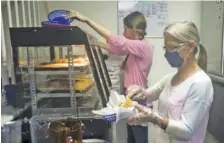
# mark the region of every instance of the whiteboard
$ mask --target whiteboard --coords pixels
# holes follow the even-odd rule
[[[124,28],[123,21],[124,17],[134,11],[138,11],[144,14],[145,17],[147,22],[147,28],[146,33],[147,33],[146,37],[163,37],[163,31],[168,22],[168,2],[166,1],[141,1],[135,0],[129,1],[119,0],[118,3],[118,34],[121,35],[123,34]]]

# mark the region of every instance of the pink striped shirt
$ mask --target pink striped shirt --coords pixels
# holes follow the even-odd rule
[[[131,85],[135,84],[143,87],[147,88],[148,80],[147,80],[152,63],[153,53],[153,46],[150,44],[145,40],[132,40],[126,39],[126,38],[115,34],[111,34],[108,38],[107,40],[108,48],[109,52],[116,55],[129,55],[126,66],[124,78],[124,87],[127,88]]]

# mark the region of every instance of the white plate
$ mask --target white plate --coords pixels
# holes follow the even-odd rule
[[[81,141],[84,143],[106,143],[106,141],[99,139],[85,139]]]
[[[104,116],[105,115],[111,115],[116,113],[114,109],[113,108],[105,107],[107,108],[103,108],[99,110],[92,110],[92,113],[98,115]]]

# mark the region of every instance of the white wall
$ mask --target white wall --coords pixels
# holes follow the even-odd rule
[[[83,2],[77,1],[69,1],[63,2],[57,1],[49,1],[49,4],[50,10],[61,9],[72,9],[80,12],[111,30],[115,32],[117,32],[117,2],[115,1],[104,1],[106,2],[99,1],[93,2],[95,1],[81,1]],[[199,29],[200,29],[201,21],[201,2],[199,1],[182,1],[184,2],[177,1],[173,1],[168,3],[169,17],[169,21],[182,20],[190,20],[195,22]],[[149,78],[149,85],[153,84],[157,81],[163,76],[168,73],[171,72],[175,71],[175,69],[171,69],[163,55],[164,55],[164,52],[162,48],[163,44],[163,38],[147,38],[147,40],[153,44],[155,48],[155,52],[154,56],[152,69]],[[79,22],[78,22],[74,25],[78,25],[82,28],[83,28],[92,34],[96,34],[98,38],[99,37],[100,37],[98,34],[86,25]],[[43,12],[41,14],[41,20],[47,20],[46,13],[45,15],[44,9],[39,11]],[[44,8],[43,5],[42,8]]]
[[[117,2],[115,1],[103,1],[105,2],[99,1],[81,1],[83,2],[77,1],[62,1],[64,2],[56,1],[49,1],[49,4],[50,10],[61,9],[72,9],[80,12],[111,30],[115,32],[117,32]],[[190,20],[195,22],[199,29],[200,29],[201,21],[201,2],[199,1],[182,1],[184,2],[177,1],[173,1],[168,3],[169,17],[169,21],[182,20]],[[155,48],[155,52],[154,57],[152,69],[149,78],[149,84],[152,85],[167,73],[175,71],[175,69],[171,69],[163,55],[165,53],[164,52],[162,48],[163,44],[163,38],[147,38],[147,40],[153,44]],[[97,34],[90,28],[86,25],[78,22],[74,25],[78,25],[82,28],[83,28],[92,34],[94,34],[98,36],[96,37],[101,37]],[[47,20],[46,13],[45,15],[44,9],[39,11],[43,12],[41,14],[41,20]],[[44,8],[43,5],[42,8]]]
[[[33,8],[33,2],[30,2],[30,11],[29,11],[27,1],[23,3],[25,3],[25,15],[26,23],[24,23],[23,19],[22,6],[21,2],[18,2],[18,10],[16,13],[15,7],[15,2],[10,1],[11,9],[11,17],[12,23],[9,23],[9,16],[7,2],[5,1],[1,4],[4,4],[1,6],[2,18],[2,22],[4,26],[3,26],[5,45],[5,51],[4,53],[1,53],[1,60],[7,63],[7,70],[5,70],[2,74],[3,77],[5,77],[8,71],[9,78],[10,77],[14,78],[12,76],[12,72],[14,72],[13,67],[13,62],[11,46],[11,42],[10,37],[9,28],[14,27],[21,27],[25,26],[29,27],[30,26],[34,26],[35,24],[34,22],[38,20],[38,15],[37,8],[38,4],[39,3],[35,2],[35,8]],[[18,12],[19,19],[18,17],[18,19],[19,25],[16,24],[16,14]],[[8,84],[8,81],[4,81],[3,79],[3,85],[6,84]],[[31,17],[29,17],[28,13],[31,12]],[[23,54],[27,53],[25,51],[25,50],[23,50]],[[34,17],[34,13],[36,13],[36,17]],[[29,20],[31,20],[31,23],[29,23]],[[36,18],[36,20],[33,19]],[[4,47],[2,47],[0,48],[4,48]],[[35,11],[37,12],[34,12]]]
[[[199,1],[181,1],[183,2],[177,1],[173,1],[168,3],[168,10],[169,22],[170,22],[178,20],[190,20],[196,23],[198,29],[202,29],[200,28],[201,22],[201,2]],[[157,81],[163,76],[168,73],[171,72],[175,71],[176,69],[171,68],[164,57],[164,51],[162,48],[162,47],[164,44],[163,38],[156,38],[154,39],[149,39],[150,42],[154,44],[155,48],[155,52],[154,57],[152,68],[149,78],[149,85],[151,85],[155,83]],[[150,81],[151,79],[151,83]]]
[[[203,45],[204,45],[207,50],[208,54],[208,71],[213,73],[216,74],[221,74],[221,70],[222,66],[221,64],[222,58],[222,53],[224,48],[224,44],[222,35],[224,35],[224,30],[222,29],[224,24],[224,3],[219,3],[218,5],[216,1],[205,1],[203,2],[202,3],[202,12],[201,31],[202,35],[201,40]]]

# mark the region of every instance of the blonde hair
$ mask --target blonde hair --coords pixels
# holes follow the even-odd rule
[[[205,71],[207,71],[207,53],[205,47],[201,44],[199,31],[198,30],[196,26],[193,22],[189,21],[181,21],[179,22],[175,22],[170,24],[165,27],[164,31],[164,35],[167,34],[171,36],[175,39],[176,39],[178,43],[181,42],[187,42],[191,40],[195,41],[196,45],[195,49],[194,54],[197,54],[198,50],[199,47],[200,49],[198,60],[198,65]]]
[[[126,16],[123,21],[125,26],[127,26],[127,27],[132,29],[139,34],[139,36],[143,37],[141,38],[143,39],[146,34],[147,23],[145,18],[143,14],[141,12],[137,11],[136,11],[134,12],[133,12]]]

